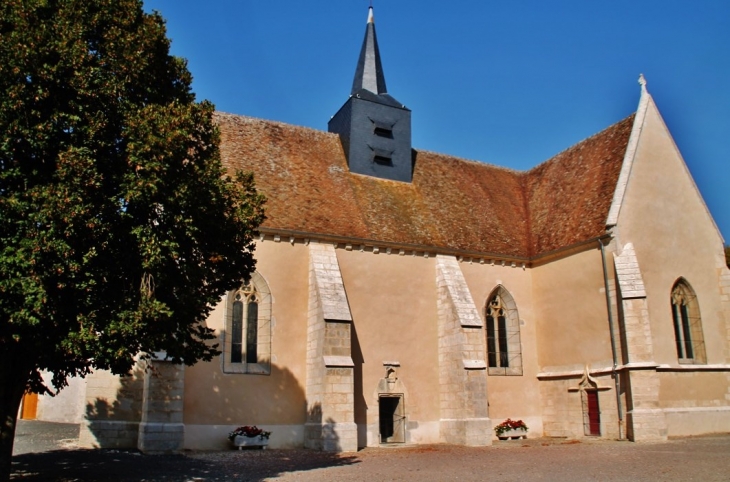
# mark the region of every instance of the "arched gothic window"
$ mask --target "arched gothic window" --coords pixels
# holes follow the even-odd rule
[[[489,297],[485,309],[485,314],[487,330],[487,351],[488,371],[489,375],[522,375],[522,366],[519,315],[513,298],[504,287],[498,286]]]
[[[248,283],[244,283],[237,289],[229,293],[226,314],[226,329],[224,333],[223,368],[225,373],[239,373],[270,374],[271,338],[271,295],[267,283],[259,273],[255,272]]]
[[[694,292],[685,279],[681,278],[674,285],[671,295],[671,307],[677,354],[680,363],[707,363],[698,302]]]

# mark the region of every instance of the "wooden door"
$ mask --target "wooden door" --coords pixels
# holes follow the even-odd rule
[[[34,393],[26,393],[23,398],[22,403],[21,415],[21,419],[30,420],[36,420],[38,398],[38,394]]]
[[[586,392],[587,398],[588,417],[589,425],[589,435],[601,435],[600,426],[600,412],[598,396],[598,392],[594,390]]]
[[[398,402],[395,411],[393,415],[393,422],[394,432],[392,442],[399,443],[405,443],[405,417],[404,402],[404,398],[401,394],[401,396],[397,397]]]

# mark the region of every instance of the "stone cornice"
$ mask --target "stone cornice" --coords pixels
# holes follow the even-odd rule
[[[632,363],[616,366],[616,372],[624,371],[653,370],[664,372],[690,372],[707,371],[730,372],[730,364],[713,364],[709,365],[695,364],[678,365],[658,364],[651,362],[645,363]],[[559,371],[555,370],[553,371],[546,371],[538,373],[536,377],[540,379],[569,378],[577,378],[583,376],[585,370],[571,370]],[[613,373],[613,367],[601,367],[588,370],[590,375],[603,375]]]
[[[609,234],[584,241],[533,257],[527,257],[512,256],[485,251],[481,252],[440,247],[341,236],[282,229],[276,229],[261,227],[256,240],[260,242],[287,242],[291,244],[303,244],[307,245],[311,242],[331,243],[338,249],[404,256],[434,257],[438,254],[455,256],[459,262],[464,262],[525,269],[594,248],[597,241],[611,238]]]

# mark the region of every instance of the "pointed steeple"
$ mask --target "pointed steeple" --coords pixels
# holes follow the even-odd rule
[[[339,134],[350,172],[385,179],[404,182],[412,182],[413,160],[411,142],[411,111],[386,92],[386,88],[375,31],[372,6],[370,6],[364,42],[361,50],[351,94],[346,102],[328,123],[328,131]]]
[[[357,66],[351,94],[355,94],[361,90],[365,89],[375,94],[383,94],[387,92],[380,56],[375,29],[373,11],[373,7],[370,5],[365,35]]]

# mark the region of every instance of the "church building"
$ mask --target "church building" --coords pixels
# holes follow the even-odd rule
[[[40,397],[37,418],[81,422],[81,444],[98,447],[137,447],[148,451],[228,448],[228,432],[241,425],[256,425],[271,432],[270,446],[346,451],[383,444],[452,444],[484,446],[497,439],[493,428],[508,418],[526,422],[529,437],[603,438],[658,442],[669,437],[730,431],[730,272],[725,264],[723,240],[641,76],[637,111],[526,172],[417,149],[411,145],[411,112],[387,90],[371,7],[351,93],[329,122],[327,132],[232,114],[216,113],[223,166],[230,171],[254,171],[257,188],[267,197],[266,216],[256,243],[256,273],[224,297],[205,323],[217,332],[221,355],[212,361],[181,368],[161,359],[123,379],[100,371],[72,384],[54,399]]]

